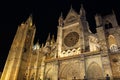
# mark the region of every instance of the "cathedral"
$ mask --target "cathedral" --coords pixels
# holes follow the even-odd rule
[[[94,17],[96,24],[96,33],[93,33],[90,29],[89,23],[88,22],[86,18],[86,12],[83,6],[81,5],[79,13],[77,13],[72,7],[64,19],[62,15],[58,18],[57,34],[57,38],[55,40],[54,35],[52,36],[49,34],[44,44],[39,44],[39,40],[36,44],[33,43],[34,41],[36,30],[35,24],[33,24],[32,17],[33,16],[29,16],[27,20],[19,25],[17,30],[13,41],[5,64],[4,69],[1,76],[1,80],[82,80],[86,78],[89,80],[104,80],[107,74],[108,76],[109,74],[110,79],[116,80],[116,79],[120,80],[120,27],[117,22],[116,16],[114,12],[114,11],[107,15],[103,16],[99,15],[101,14],[96,14]]]

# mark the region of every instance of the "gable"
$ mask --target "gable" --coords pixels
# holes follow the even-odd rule
[[[68,24],[78,21],[78,14],[72,9],[71,9],[65,19],[64,25],[65,23],[65,25]]]

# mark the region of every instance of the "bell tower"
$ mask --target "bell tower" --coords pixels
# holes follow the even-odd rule
[[[16,34],[12,43],[12,45],[9,52],[5,65],[1,78],[1,80],[21,80],[23,78],[26,68],[29,63],[29,61],[30,53],[34,37],[36,29],[34,25],[32,23],[32,16],[30,15],[26,22],[23,23],[19,26],[18,27]]]
[[[112,72],[110,64],[109,54],[107,44],[107,43],[106,39],[107,41],[106,36],[105,29],[103,24],[103,20],[102,16],[97,14],[95,17],[96,24],[97,28],[96,29],[98,34],[97,34],[100,46],[101,52],[101,59],[103,67],[104,72],[103,75],[106,76],[104,75],[109,74],[112,79]]]

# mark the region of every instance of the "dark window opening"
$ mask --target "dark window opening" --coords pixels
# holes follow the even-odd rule
[[[108,29],[113,28],[112,24],[109,22],[108,21],[105,25],[105,29]]]

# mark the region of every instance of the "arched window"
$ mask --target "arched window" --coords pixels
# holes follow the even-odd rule
[[[109,35],[108,40],[109,44],[109,48],[112,44],[117,44],[116,41],[115,37],[113,35]]]

